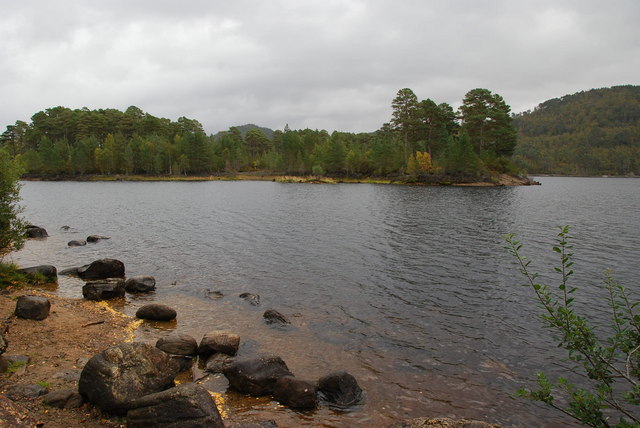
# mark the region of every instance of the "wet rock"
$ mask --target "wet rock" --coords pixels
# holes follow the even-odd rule
[[[198,354],[198,344],[195,338],[186,334],[176,333],[161,338],[157,340],[156,345],[157,348],[167,353],[177,355],[192,356]]]
[[[111,238],[107,236],[93,235],[91,235],[86,238],[86,242],[93,243],[95,243],[101,240],[106,240]]]
[[[167,354],[150,345],[142,343],[122,343],[93,356],[87,363],[82,371],[79,383],[79,392],[90,402],[106,412],[118,415],[126,414],[130,402],[141,397],[168,389],[174,385],[174,378],[179,372],[179,364]]]
[[[179,364],[179,372],[181,373],[191,369],[193,365],[194,360],[192,356],[172,355],[170,353],[170,357]]]
[[[53,391],[46,394],[42,396],[42,402],[46,405],[62,409],[66,409],[77,408],[81,407],[84,401],[82,396],[76,390],[70,389],[63,390]]]
[[[232,357],[226,354],[220,353],[215,353],[208,358],[206,362],[205,371],[212,373],[223,373],[226,368],[234,361]]]
[[[147,293],[156,290],[156,281],[154,277],[146,275],[148,276],[136,276],[128,278],[125,283],[125,290],[130,293]]]
[[[463,419],[456,420],[448,418],[417,418],[409,420],[395,423],[389,426],[388,428],[426,428],[428,427],[435,428],[503,428],[499,425],[475,420]]]
[[[35,320],[44,320],[49,316],[51,305],[49,300],[43,297],[37,296],[20,296],[17,301],[16,305],[15,314],[19,318]]]
[[[340,408],[345,408],[360,403],[363,398],[363,392],[356,380],[353,376],[343,371],[331,373],[321,378],[318,383],[318,389],[321,400]]]
[[[217,330],[206,333],[199,344],[198,353],[203,356],[207,356],[216,353],[222,353],[233,356],[237,353],[240,341],[240,337],[233,333],[221,330]]]
[[[74,267],[70,268],[64,269],[59,272],[59,275],[66,276],[73,276],[78,277],[78,270],[81,268],[79,267]]]
[[[31,238],[45,238],[49,236],[47,232],[43,227],[32,225],[27,225],[25,232],[26,237]]]
[[[259,356],[259,357],[237,360],[224,369],[223,373],[229,382],[229,387],[238,392],[255,396],[260,396],[272,394],[276,383],[280,378],[293,375],[289,370],[285,362],[279,356]]]
[[[160,304],[148,304],[139,308],[136,313],[136,317],[141,319],[157,321],[170,321],[176,318],[177,312],[172,308],[168,306]]]
[[[224,295],[222,291],[217,290],[213,290],[207,289],[205,292],[206,297],[213,299],[219,299],[224,297]]]
[[[152,427],[163,428],[225,428],[224,424],[214,401],[205,388],[195,384],[184,384],[167,390],[149,395],[133,400],[130,404],[131,409],[127,412],[127,428],[148,428]]]
[[[60,230],[63,231],[67,231],[71,230],[71,227],[67,225],[64,225],[60,227]]]
[[[36,274],[42,275],[46,278],[52,280],[57,280],[57,270],[55,266],[49,265],[39,265],[37,266],[30,267],[19,269],[18,268],[18,272],[28,275],[38,275]]]
[[[291,324],[287,317],[275,310],[270,309],[265,311],[263,315],[264,320],[268,324],[273,324],[280,325]]]
[[[275,385],[273,394],[274,398],[282,404],[294,409],[305,410],[315,409],[318,403],[317,394],[317,387],[309,382],[297,379],[288,375],[277,380]]]
[[[87,244],[88,243],[84,240],[72,240],[67,243],[68,248],[69,247],[73,247],[86,246]]]
[[[112,278],[125,278],[125,266],[120,260],[106,258],[104,259],[97,260],[87,265],[80,267],[77,271],[80,278],[87,280],[94,280]]]
[[[83,286],[82,291],[84,298],[95,301],[114,299],[125,296],[124,279],[115,278],[101,280],[88,282]]]
[[[260,296],[256,294],[250,293],[243,293],[238,296],[243,299],[249,303],[254,306],[258,306],[260,303]]]
[[[34,399],[48,392],[47,388],[37,384],[17,384],[9,386],[6,390],[6,396],[12,400],[15,401],[27,399]]]
[[[232,423],[229,425],[227,425],[227,428],[278,428],[277,422],[273,420],[262,420],[264,421],[242,422]]]

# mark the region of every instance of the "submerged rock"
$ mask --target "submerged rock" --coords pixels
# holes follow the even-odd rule
[[[275,385],[273,394],[274,398],[282,404],[294,409],[307,410],[315,409],[318,403],[317,394],[317,387],[311,383],[306,381],[296,379],[295,377],[286,376],[277,380]]]
[[[239,297],[243,299],[249,303],[254,306],[258,306],[260,303],[260,296],[256,294],[250,293],[245,293],[247,292],[240,294]]]
[[[86,242],[93,243],[97,242],[101,240],[106,240],[111,238],[107,236],[93,235],[91,235],[86,238]]]
[[[125,283],[125,290],[130,293],[147,293],[156,290],[156,281],[154,277],[146,275],[147,276],[136,276],[128,278]]]
[[[229,387],[238,392],[255,396],[260,396],[273,394],[276,382],[281,378],[287,376],[293,376],[286,364],[279,356],[260,356],[247,359],[237,360],[224,369],[223,373],[229,382]]]
[[[67,243],[68,248],[69,247],[87,246],[87,242],[84,240],[72,240]]]
[[[268,324],[276,324],[281,325],[290,324],[290,322],[286,316],[275,310],[271,309],[265,311],[263,315],[264,320]]]
[[[136,313],[136,317],[143,319],[157,321],[170,321],[176,318],[177,312],[172,308],[168,306],[160,304],[148,304],[139,308]]]
[[[321,398],[326,402],[340,408],[345,408],[360,403],[363,399],[363,392],[356,380],[353,376],[343,371],[331,373],[321,378],[318,383],[318,390]]]
[[[32,225],[27,225],[25,232],[25,235],[29,238],[45,238],[49,236],[47,232],[43,227]]]

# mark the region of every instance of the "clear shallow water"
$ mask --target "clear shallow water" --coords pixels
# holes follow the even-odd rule
[[[138,339],[151,342],[171,329],[201,337],[206,331],[222,328],[237,331],[243,338],[240,353],[273,352],[280,354],[298,377],[312,379],[339,368],[353,373],[368,394],[365,403],[348,413],[337,413],[324,408],[312,413],[295,413],[270,402],[226,394],[228,411],[234,418],[274,418],[283,426],[385,426],[399,419],[423,416],[474,417],[513,426],[549,426],[567,423],[553,412],[512,397],[518,388],[528,386],[538,370],[557,373],[564,367],[556,358],[563,355],[546,341],[530,291],[523,286],[514,262],[504,249],[503,234],[514,231],[525,243],[525,250],[540,271],[549,272],[556,260],[550,249],[558,225],[571,224],[575,236],[576,284],[581,288],[578,303],[597,322],[603,319],[603,309],[598,302],[603,269],[612,268],[616,277],[633,291],[638,290],[637,262],[640,257],[640,179],[540,178],[543,186],[488,188],[422,187],[356,184],[324,185],[259,182],[204,182],[112,183],[26,182],[21,192],[28,221],[46,227],[51,236],[43,241],[30,241],[22,251],[11,256],[19,265],[54,264],[61,270],[107,256],[124,261],[128,275],[154,274],[159,284],[154,296],[128,298],[114,305],[129,315],[149,300],[170,304],[179,311],[178,322],[169,325],[143,324]],[[263,325],[262,312],[273,307],[291,318],[292,327],[278,330]],[[92,234],[108,235],[112,239],[84,247],[66,248],[66,242]],[[62,278],[57,293],[81,298],[81,282]],[[237,296],[244,291],[261,295],[261,305],[253,308]],[[207,386],[222,393],[226,388],[223,379],[211,379]],[[222,299],[207,298],[207,290],[222,291]],[[67,232],[59,230],[64,224],[73,228]]]

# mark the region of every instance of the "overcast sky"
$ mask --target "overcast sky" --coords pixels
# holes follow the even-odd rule
[[[292,129],[306,128],[360,132],[374,131],[390,119],[392,100],[400,88],[410,87],[419,98],[449,103],[457,108],[468,90],[482,87],[502,95],[515,113],[530,109],[547,99],[594,88],[640,83],[640,0],[505,0],[501,1],[321,0],[145,1],[137,0],[69,1],[29,0],[3,2],[0,17],[0,129],[19,120],[29,121],[32,114],[53,106],[125,109],[132,104],[153,115],[174,120],[181,116],[199,120],[209,134],[248,122],[280,130],[288,123]]]

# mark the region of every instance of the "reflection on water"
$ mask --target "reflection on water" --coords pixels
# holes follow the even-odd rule
[[[130,295],[112,305],[130,316],[142,305],[152,301],[176,307],[179,315],[174,324],[143,322],[137,331],[138,340],[154,343],[157,338],[174,330],[199,338],[212,329],[230,329],[242,336],[239,354],[279,353],[296,376],[311,381],[335,369],[353,373],[366,391],[366,403],[342,414],[326,408],[304,413],[288,410],[267,398],[253,399],[226,392],[225,378],[211,376],[200,379],[212,390],[220,393],[230,417],[237,419],[268,418],[287,426],[383,426],[402,418],[425,416],[473,417],[513,426],[549,426],[568,422],[548,410],[514,398],[514,391],[529,384],[538,370],[559,374],[564,367],[556,362],[562,354],[546,341],[545,333],[536,319],[538,310],[527,289],[515,286],[521,282],[500,237],[509,231],[520,234],[539,270],[555,262],[549,249],[558,225],[571,224],[575,233],[576,279],[581,294],[576,303],[597,301],[602,269],[611,267],[620,281],[633,286],[640,247],[640,213],[640,179],[541,179],[543,186],[512,188],[462,188],[355,185],[306,185],[260,182],[146,183],[25,183],[22,193],[29,222],[45,226],[51,236],[45,241],[31,241],[13,259],[22,265],[50,263],[62,270],[108,256],[124,261],[128,275],[155,275],[159,289],[152,295]],[[283,312],[293,324],[283,330],[267,326],[261,316],[267,308]],[[81,281],[61,276],[57,293],[80,298]],[[93,234],[106,235],[112,239],[69,249],[66,242]],[[253,306],[238,296],[245,291],[261,295],[260,306]],[[594,320],[603,319],[603,308],[591,303],[587,309]],[[196,369],[195,380],[205,375]]]

